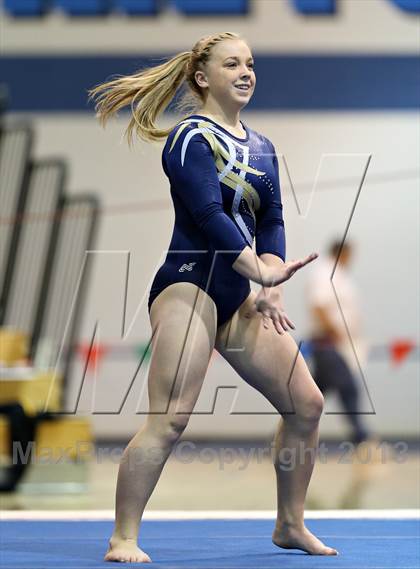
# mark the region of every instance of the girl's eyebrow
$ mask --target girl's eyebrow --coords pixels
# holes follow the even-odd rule
[[[226,61],[228,59],[236,59],[234,60],[239,61],[239,57],[235,56],[229,56],[223,61]],[[250,60],[254,60],[252,56],[251,55],[248,59],[248,61]]]

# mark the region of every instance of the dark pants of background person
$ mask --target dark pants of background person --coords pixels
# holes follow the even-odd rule
[[[9,492],[14,490],[22,477],[29,463],[31,457],[27,455],[31,443],[35,440],[37,423],[42,419],[51,419],[51,414],[47,412],[38,414],[34,416],[30,416],[26,414],[22,406],[18,403],[13,403],[6,405],[0,405],[0,414],[5,416],[9,425],[8,451],[13,464],[5,468],[2,473],[3,475],[0,484],[0,492]]]
[[[349,367],[342,356],[331,343],[322,340],[312,339],[311,342],[312,348],[313,376],[316,383],[323,394],[333,390],[337,391],[340,401],[344,409],[345,416],[350,423],[352,430],[352,442],[358,444],[369,437],[369,433],[363,424],[363,420],[359,407],[359,389],[356,381]]]

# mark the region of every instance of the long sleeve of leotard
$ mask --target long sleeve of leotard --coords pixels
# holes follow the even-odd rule
[[[203,231],[212,247],[218,251],[235,251],[229,257],[234,262],[237,257],[247,245],[246,240],[234,222],[223,210],[221,190],[216,167],[211,147],[203,136],[199,132],[187,138],[189,132],[187,128],[175,143],[171,150],[169,144],[165,147],[162,158],[162,163],[166,174],[170,181],[172,191],[177,195],[192,216],[199,228]]]
[[[272,159],[274,168],[273,187],[273,192],[272,197],[265,208],[257,212],[256,243],[256,252],[258,256],[264,253],[271,253],[278,256],[284,261],[286,257],[286,251],[285,232],[283,216],[283,210],[281,198],[278,161],[274,147],[270,141],[270,150],[272,153]]]

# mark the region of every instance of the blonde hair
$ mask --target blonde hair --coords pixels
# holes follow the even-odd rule
[[[217,44],[228,39],[242,39],[239,35],[231,32],[225,32],[201,38],[194,46],[191,51],[181,52],[162,64],[138,72],[128,76],[120,76],[116,79],[100,84],[89,90],[89,99],[96,99],[95,109],[100,122],[104,126],[110,117],[126,106],[131,106],[131,119],[125,132],[129,145],[133,142],[134,133],[140,138],[146,141],[155,141],[167,137],[175,125],[167,129],[161,129],[156,126],[156,120],[168,106],[181,86],[185,87],[185,91],[176,106],[178,110],[190,113],[196,111],[205,100],[203,91],[194,79],[196,71],[203,70],[211,55],[212,48]]]

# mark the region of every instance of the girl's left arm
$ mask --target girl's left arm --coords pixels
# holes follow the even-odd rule
[[[286,255],[286,243],[279,175],[278,161],[273,144],[269,140],[269,145],[274,173],[272,180],[273,191],[271,199],[264,210],[257,215],[256,241],[256,253],[265,264],[274,266],[284,264]],[[290,321],[285,312],[282,284],[273,287],[260,289],[255,301],[255,311],[262,313],[264,326],[267,328],[271,319],[277,331],[281,334],[289,328],[295,328],[294,324]]]
[[[282,334],[290,329],[295,329],[295,325],[289,318],[285,310],[282,284],[273,287],[261,287],[255,299],[255,304],[253,312],[248,312],[248,317],[258,312],[262,314],[264,328],[268,328],[271,319],[278,334]],[[263,253],[260,258],[266,265],[273,265],[284,264],[284,261],[278,256],[268,253]]]
[[[274,147],[269,140],[269,152],[272,162],[272,168],[273,176],[271,177],[272,189],[271,198],[267,203],[263,210],[257,212],[256,243],[256,251],[258,258],[267,252],[280,258],[284,263],[286,256],[286,243],[284,222],[283,215],[283,208],[281,196],[278,161]]]

